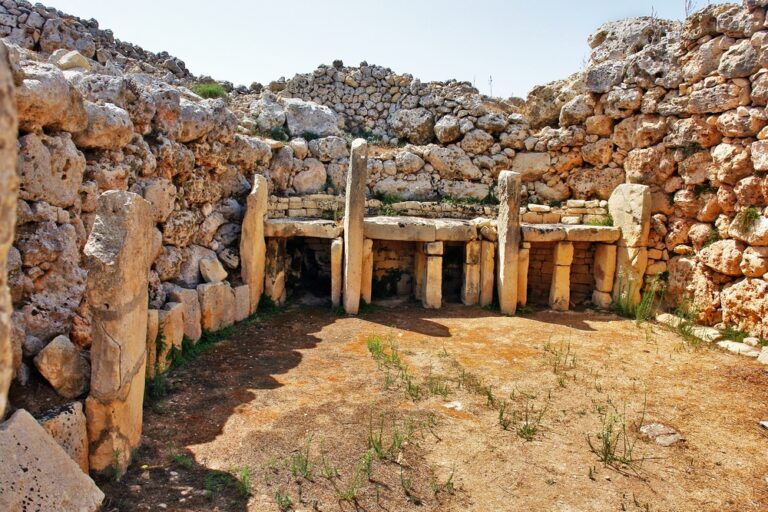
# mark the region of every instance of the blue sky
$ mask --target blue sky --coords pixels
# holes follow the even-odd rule
[[[410,73],[425,81],[453,78],[473,82],[483,93],[489,93],[491,76],[494,96],[525,96],[533,86],[567,76],[580,69],[590,53],[586,39],[602,22],[654,13],[663,18],[683,19],[685,0],[442,0],[438,1],[390,0],[385,2],[332,0],[221,0],[217,2],[194,0],[43,0],[45,4],[86,19],[97,18],[102,28],[111,28],[117,37],[155,52],[164,50],[184,60],[191,72],[246,85],[254,81],[266,83],[281,76],[288,78],[339,58],[349,65],[365,61],[389,67],[400,73]],[[708,1],[697,0],[699,8]]]

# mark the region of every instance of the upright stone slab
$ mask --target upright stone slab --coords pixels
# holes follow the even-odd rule
[[[423,282],[422,303],[425,308],[432,309],[439,309],[442,305],[442,270],[443,252],[444,248],[442,242],[431,242],[424,245],[426,256],[425,274]]]
[[[426,256],[424,252],[423,244],[417,242],[414,254],[414,264],[413,285],[414,299],[421,300],[423,296],[423,285],[426,269]]]
[[[482,308],[493,304],[495,273],[496,242],[484,240],[481,243],[480,272],[480,297],[479,304]]]
[[[194,289],[189,289],[178,286],[169,287],[167,296],[169,301],[182,303],[184,306],[184,336],[190,340],[193,344],[200,340],[202,334],[202,330],[200,305],[197,291]]]
[[[530,259],[530,243],[525,242],[520,250],[518,257],[518,304],[524,306],[527,304],[527,296],[528,274]]]
[[[158,312],[158,320],[159,324],[158,337],[156,344],[157,350],[156,355],[155,370],[160,373],[166,372],[171,364],[173,351],[181,351],[184,334],[184,314],[185,306],[181,303],[170,302],[165,304],[164,308]]]
[[[235,318],[235,296],[233,290],[227,282],[221,283],[211,283],[198,285],[197,290],[199,298],[201,311],[202,325],[203,330],[214,332],[234,324]]]
[[[287,240],[284,238],[268,238],[267,243],[264,292],[274,304],[283,304],[286,299],[286,287],[285,289],[286,270]]]
[[[15,412],[8,421],[0,425],[0,452],[2,459],[0,466],[0,511],[80,511],[87,512],[100,510],[104,495],[92,480],[70,456],[28,412],[22,409]]]
[[[594,269],[595,289],[600,292],[606,293],[610,293],[613,289],[616,266],[617,249],[615,245],[609,244],[596,244],[594,256]]]
[[[91,355],[92,365],[90,394],[86,401],[91,470],[99,472],[116,466],[122,474],[129,464],[132,450],[139,445],[142,423],[142,411],[146,363],[146,344],[148,309],[148,279],[151,260],[151,246],[147,242],[154,226],[151,204],[132,192],[121,191],[107,191],[99,197],[95,221],[84,250],[85,264],[88,271],[86,294],[92,314],[92,340]]]
[[[242,224],[240,245],[241,275],[243,282],[249,286],[250,302],[249,313],[254,313],[257,309],[260,298],[264,291],[266,256],[266,245],[264,235],[264,221],[268,203],[268,183],[264,176],[256,174],[252,190],[246,200],[246,210]]]
[[[87,475],[89,471],[87,428],[82,402],[73,402],[48,411],[37,417],[37,421],[78,465],[83,472]]]
[[[233,288],[234,300],[234,321],[239,322],[243,321],[249,317],[251,313],[252,299],[250,292],[250,285],[244,284]]]
[[[361,275],[360,294],[361,300],[367,304],[371,304],[372,300],[373,263],[373,240],[365,238],[363,243]]]
[[[17,139],[18,131],[14,87],[9,64],[7,50],[4,44],[0,44],[0,419],[4,415],[8,390],[14,373],[12,348],[10,340],[12,305],[7,283],[7,270],[6,265],[7,255],[13,241],[17,206],[18,180],[16,171],[17,163]]]
[[[497,289],[499,300],[500,312],[510,315],[515,313],[518,299],[518,261],[520,241],[519,208],[520,204],[520,174],[512,171],[501,171],[498,185],[499,209],[497,226],[498,236],[498,252]]]
[[[341,305],[342,288],[343,278],[343,238],[335,238],[331,245],[331,294],[332,306],[335,308]]]
[[[562,241],[555,244],[554,259],[554,267],[549,298],[549,307],[554,310],[559,311],[568,311],[570,303],[570,281],[571,265],[573,261],[574,251],[573,242]]]
[[[146,372],[145,374],[147,379],[151,379],[155,377],[156,373],[157,359],[157,340],[159,329],[159,310],[153,309],[149,309],[148,314],[146,346],[147,353]]]
[[[463,268],[461,298],[463,304],[468,305],[475,305],[478,303],[480,294],[480,265],[481,241],[472,241],[465,244],[465,255]]]
[[[365,194],[365,189],[367,177],[367,143],[362,139],[356,139],[352,144],[346,190],[344,228],[344,309],[349,314],[358,314],[359,308],[363,259]]]
[[[608,201],[608,208],[615,227],[621,228],[621,236],[617,243],[618,247],[613,292],[614,301],[626,302],[630,305],[636,305],[640,303],[642,295],[643,278],[647,267],[647,247],[650,228],[651,205],[652,201],[650,189],[647,185],[631,184],[621,184],[614,190]]]

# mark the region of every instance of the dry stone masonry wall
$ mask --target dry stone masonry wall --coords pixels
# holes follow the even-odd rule
[[[465,82],[426,82],[375,65],[346,66],[340,62],[261,87],[231,89],[220,98],[202,98],[192,91],[197,80],[177,57],[151,53],[119,40],[93,20],[83,21],[37,4],[8,0],[0,2],[0,262],[0,415],[11,377],[21,389],[36,381],[48,384],[65,400],[86,398],[90,470],[102,471],[116,460],[123,470],[140,436],[144,379],[167,370],[169,354],[200,339],[204,331],[222,329],[256,312],[263,293],[281,303],[291,278],[289,247],[306,247],[317,253],[324,280],[330,272],[330,300],[353,314],[375,295],[411,295],[426,307],[441,307],[445,289],[466,304],[490,305],[496,296],[503,312],[513,314],[518,306],[535,301],[562,310],[586,301],[606,309],[614,299],[636,302],[651,279],[667,281],[669,307],[684,306],[700,323],[735,328],[768,339],[768,32],[765,0],[708,6],[681,23],[648,17],[607,23],[588,39],[593,52],[585,69],[566,79],[535,88],[525,100],[488,98]],[[82,453],[69,455],[83,468]]]

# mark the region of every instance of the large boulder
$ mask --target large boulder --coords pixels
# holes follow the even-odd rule
[[[343,138],[336,136],[331,136],[312,140],[308,144],[309,150],[311,154],[322,162],[328,162],[346,157],[349,153],[346,142]]]
[[[426,159],[434,168],[443,179],[479,179],[482,175],[480,169],[474,165],[468,155],[460,148],[454,145],[444,147],[433,145],[429,145],[426,155]]]
[[[22,199],[34,201],[43,201],[58,207],[67,208],[73,205],[78,198],[78,192],[83,180],[86,163],[85,157],[74,145],[69,133],[63,132],[55,136],[30,134],[19,139],[19,164],[18,171],[20,179],[19,195]]]
[[[90,102],[85,102],[85,108],[87,113],[88,123],[85,130],[75,135],[74,142],[80,148],[115,150],[121,149],[129,143],[133,136],[133,124],[127,111],[113,104],[98,105]]]
[[[16,98],[20,129],[27,132],[38,132],[45,128],[76,133],[86,128],[88,119],[81,95],[73,86],[68,83],[61,70],[52,65],[31,61],[25,61],[22,68],[23,80],[20,86],[16,90]]]
[[[34,359],[35,366],[58,393],[65,398],[76,398],[88,390],[91,366],[77,347],[65,336],[61,335],[52,340]]]
[[[441,144],[448,144],[455,141],[461,136],[461,132],[458,118],[451,115],[446,115],[439,119],[435,124],[434,129],[435,135]]]
[[[747,278],[732,284],[725,286],[722,292],[722,303],[723,319],[728,325],[732,325],[740,330],[762,338],[768,338],[768,324],[765,320],[768,316],[768,282],[762,279]]]
[[[578,168],[571,171],[568,175],[568,186],[572,189],[575,199],[590,199],[594,198],[603,199],[608,199],[615,188],[625,182],[625,173],[622,168],[614,167],[600,169],[592,168]]]
[[[512,165],[512,171],[520,173],[522,182],[528,182],[535,181],[542,177],[550,168],[551,162],[551,158],[549,153],[541,152],[534,152],[532,153],[520,153],[515,156]]]
[[[662,140],[667,132],[667,123],[664,117],[654,115],[644,114],[628,118],[615,125],[613,141],[620,149],[629,150],[636,148],[645,148],[656,144]]]
[[[745,247],[744,243],[734,240],[719,240],[709,245],[702,250],[699,255],[702,262],[708,267],[722,274],[730,276],[739,276],[743,274],[740,265]]]
[[[303,161],[303,169],[293,177],[293,187],[297,194],[307,194],[316,193],[322,190],[326,184],[327,174],[324,165],[318,160],[314,158],[308,158]]]
[[[27,411],[20,409],[8,421],[0,425],[0,453],[3,453],[3,463],[0,467],[0,509],[8,511],[37,510],[50,510],[94,512],[100,510],[104,495],[92,480],[65,451]]]
[[[80,467],[87,476],[89,470],[86,420],[81,402],[73,402],[45,412],[36,418],[41,425]]]
[[[465,134],[465,135],[460,143],[461,148],[468,153],[476,155],[482,154],[492,147],[495,141],[491,135],[484,131],[479,129],[475,129]]]
[[[305,134],[312,134],[317,137],[325,137],[333,135],[339,135],[338,121],[333,111],[328,107],[296,98],[284,98],[280,100],[285,112],[288,129],[291,135],[295,137],[303,136]]]
[[[434,116],[429,110],[420,107],[413,109],[400,109],[391,114],[388,120],[389,125],[395,135],[403,140],[407,140],[414,144],[421,145],[429,143],[432,140],[434,131]]]
[[[286,120],[286,115],[283,108],[276,100],[274,94],[269,91],[265,91],[259,99],[253,102],[250,106],[251,115],[256,119],[256,124],[261,131],[268,132],[285,124]]]
[[[389,176],[377,182],[373,188],[373,192],[378,195],[386,195],[396,197],[405,200],[425,200],[434,199],[436,194],[430,176],[424,173],[420,173],[404,178]]]

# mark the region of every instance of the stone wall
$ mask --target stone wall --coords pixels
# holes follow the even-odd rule
[[[554,248],[555,244],[552,242],[541,242],[539,243],[531,243],[529,257],[528,284],[528,303],[541,306],[545,306],[548,304],[553,272],[554,272]]]
[[[574,246],[574,254],[571,267],[570,282],[570,300],[572,304],[581,305],[592,300],[592,295],[595,289],[594,268],[595,245],[590,243],[582,242],[577,242],[573,244]]]
[[[372,295],[374,299],[390,298],[396,296],[408,296],[413,294],[413,282],[415,243],[398,241],[376,240],[373,244],[373,274]]]

